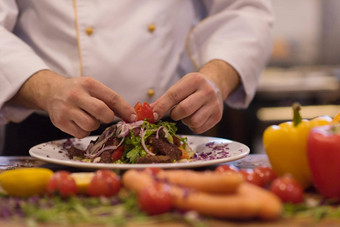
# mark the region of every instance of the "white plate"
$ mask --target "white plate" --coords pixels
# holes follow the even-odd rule
[[[221,138],[212,137],[181,135],[188,138],[188,144],[196,153],[200,157],[205,156],[209,157],[203,160],[196,160],[188,162],[166,163],[142,164],[118,164],[96,163],[92,163],[70,160],[65,149],[63,148],[63,144],[70,141],[79,148],[85,149],[91,140],[95,140],[98,136],[92,136],[81,139],[58,140],[40,144],[33,147],[29,150],[31,156],[50,163],[82,168],[109,169],[121,169],[144,168],[148,167],[171,168],[189,168],[207,166],[233,161],[244,157],[249,154],[250,150],[247,146],[241,143]]]

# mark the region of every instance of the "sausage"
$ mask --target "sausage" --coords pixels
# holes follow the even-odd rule
[[[123,175],[122,180],[125,187],[137,193],[149,185],[156,183],[169,184],[171,187],[168,187],[173,198],[174,207],[175,207],[181,210],[193,210],[203,215],[221,218],[242,219],[248,219],[258,217],[268,221],[276,218],[281,214],[282,205],[280,200],[275,195],[268,191],[257,186],[244,182],[240,184],[235,193],[221,194],[223,193],[209,193],[200,191],[196,189],[183,187],[165,182],[161,182],[146,172],[133,170],[129,170]]]
[[[236,191],[238,187],[244,180],[244,179],[240,173],[235,173],[231,172],[227,174],[217,174],[212,171],[206,171],[202,172],[187,170],[163,170],[156,174],[157,179],[161,179],[170,183],[179,185],[185,187],[192,188],[196,189],[200,191],[214,193],[232,193]]]

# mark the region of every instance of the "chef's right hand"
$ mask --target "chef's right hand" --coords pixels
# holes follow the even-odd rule
[[[136,115],[135,110],[116,93],[106,86],[98,81],[90,77],[80,77],[66,78],[46,69],[35,74],[30,78],[25,83],[14,98],[14,102],[18,103],[26,107],[32,108],[36,108],[44,110],[48,113],[52,122],[56,127],[69,134],[77,138],[82,138],[88,136],[91,131],[98,129],[101,122],[106,123],[111,123],[114,119],[115,115],[129,122],[136,120]]]

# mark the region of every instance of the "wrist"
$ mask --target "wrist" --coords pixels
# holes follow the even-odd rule
[[[207,79],[208,79],[216,85],[219,89],[224,100],[240,85],[240,77],[237,71],[230,65],[224,61],[222,60],[215,59],[215,60],[210,61],[203,66],[199,71],[201,73],[205,75]]]

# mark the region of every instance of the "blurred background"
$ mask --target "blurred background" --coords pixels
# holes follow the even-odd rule
[[[222,122],[208,134],[242,142],[251,148],[251,153],[263,153],[262,135],[265,128],[273,124],[278,124],[292,119],[292,113],[291,104],[298,101],[302,106],[301,116],[308,119],[322,115],[335,116],[340,110],[340,91],[339,87],[340,75],[340,26],[336,23],[340,21],[340,0],[272,0],[276,20],[273,30],[274,44],[271,58],[263,74],[254,100],[247,110],[231,110],[227,106]]]
[[[272,55],[268,65],[263,74],[254,100],[247,110],[234,110],[226,107],[222,121],[205,135],[221,137],[241,142],[245,144],[251,148],[251,153],[263,153],[262,136],[264,129],[270,125],[290,120],[292,116],[291,103],[298,101],[303,107],[301,114],[305,118],[311,118],[321,115],[327,115],[334,116],[340,109],[340,91],[339,87],[340,75],[340,26],[336,23],[340,21],[340,0],[272,0],[276,20],[273,30],[274,43]],[[3,127],[0,126],[0,152],[2,147],[1,139],[4,134]]]

